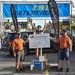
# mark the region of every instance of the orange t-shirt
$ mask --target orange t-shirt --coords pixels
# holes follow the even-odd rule
[[[13,42],[13,46],[14,46],[16,50],[23,50],[24,48],[23,49],[24,40],[20,38],[16,38]]]
[[[60,46],[61,49],[71,47],[69,46],[73,44],[72,43],[71,39],[67,36],[64,37],[64,36],[60,37],[59,36],[58,42]]]

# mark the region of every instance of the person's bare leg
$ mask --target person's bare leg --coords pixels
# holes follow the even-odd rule
[[[40,48],[40,56],[42,56],[42,48]]]
[[[66,60],[66,71],[68,72],[69,71],[69,67],[70,63],[69,60]]]
[[[66,62],[66,67],[69,68],[70,63],[68,59]]]
[[[23,62],[20,62],[20,67],[22,70],[23,66]]]
[[[16,69],[18,73],[20,70],[20,54],[18,54],[18,56],[16,58]]]
[[[20,65],[20,62],[16,62],[16,69],[19,69]]]
[[[63,67],[64,60],[59,60],[59,67],[58,67],[60,70],[64,68]]]
[[[24,67],[24,51],[22,51],[20,61],[20,69],[23,69]]]
[[[24,64],[23,63],[25,62],[21,61],[20,64],[20,71],[24,71]]]
[[[39,49],[37,47],[36,49],[36,55],[38,58],[39,53],[38,55],[39,52]]]

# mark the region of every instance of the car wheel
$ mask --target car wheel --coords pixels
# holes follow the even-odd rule
[[[10,56],[14,56],[12,47],[9,47],[9,54]]]
[[[25,56],[29,54],[28,51],[28,50],[25,46],[24,51]]]

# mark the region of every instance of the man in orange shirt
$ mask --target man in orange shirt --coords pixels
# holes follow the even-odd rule
[[[57,39],[59,40],[55,40],[52,38],[50,39],[58,43],[60,48],[59,53],[59,59],[60,57],[59,64],[59,71],[62,71],[63,69],[63,60],[66,59],[66,68],[67,66],[66,70],[68,73],[69,69],[69,48],[71,52],[72,50],[72,43],[71,39],[67,36],[67,32],[64,28],[62,31],[62,36]]]
[[[17,72],[20,72],[20,70],[23,70],[23,66],[24,56],[24,47],[23,47],[25,43],[25,42],[21,37],[20,33],[17,33],[16,38],[15,40],[14,38],[13,45],[13,53],[16,58],[16,68]]]

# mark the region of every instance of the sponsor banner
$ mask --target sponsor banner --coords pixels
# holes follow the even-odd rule
[[[33,18],[40,17],[49,17],[52,15],[49,13],[48,4],[14,4],[14,5],[16,12],[17,18],[22,18],[35,17]],[[59,17],[66,17],[70,16],[70,3],[57,3],[58,8],[59,12]],[[11,4],[3,4],[3,17],[6,18],[11,18],[11,14],[10,7]]]

